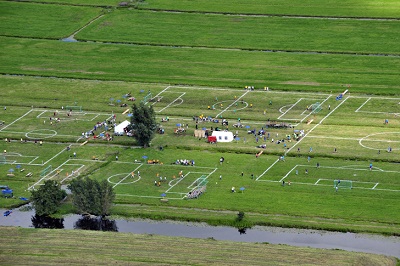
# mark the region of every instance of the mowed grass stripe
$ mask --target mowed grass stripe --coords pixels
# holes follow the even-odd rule
[[[91,0],[90,2],[83,0],[30,0],[29,2],[45,3],[59,5],[70,5],[89,6],[93,6],[98,7],[96,6],[107,7],[113,7],[118,5],[121,1],[115,0]]]
[[[108,14],[92,24],[75,36],[79,39],[113,42],[124,42],[148,44],[209,47],[267,50],[296,51],[316,51],[344,53],[400,54],[400,48],[397,44],[399,40],[396,33],[400,31],[400,21],[379,21],[340,19],[335,20],[329,19],[266,17],[242,16],[231,16],[207,14],[153,12],[132,10],[118,10]]]
[[[350,1],[330,0],[306,0],[302,1],[292,0],[285,1],[271,0],[250,0],[246,1],[234,0],[224,0],[216,1],[198,0],[194,1],[188,0],[182,0],[178,1],[170,0],[147,0],[138,4],[141,9],[173,10],[186,11],[210,12],[227,13],[250,14],[269,14],[278,15],[311,16],[349,17],[370,17],[374,18],[378,17],[387,18],[399,18],[400,3],[396,0],[385,0],[383,5],[381,1],[349,0]]]
[[[55,265],[73,263],[106,265],[104,264],[117,263],[178,265],[208,265],[212,264],[223,265],[243,264],[250,265],[286,265],[290,264],[325,265],[354,265],[362,263],[372,265],[395,265],[397,259],[387,256],[334,250],[314,249],[299,247],[282,246],[258,243],[240,243],[225,241],[217,241],[210,239],[197,239],[159,236],[90,231],[58,230],[41,230],[5,227],[0,230],[2,255],[0,255],[0,261],[6,264],[24,264],[28,260],[30,265],[45,264]]]
[[[400,77],[397,70],[400,69],[400,60],[395,57],[381,57],[315,54],[273,53],[204,49],[180,49],[169,47],[160,47],[83,43],[64,43],[57,41],[44,41],[1,37],[0,47],[3,53],[0,58],[3,63],[0,67],[0,73],[94,79],[151,82],[163,81],[167,83],[175,83],[197,85],[242,87],[246,84],[262,87],[266,86],[284,88],[289,86],[296,89],[331,90],[343,84],[351,84],[353,92],[366,92],[376,87],[377,93],[398,93]]]
[[[0,35],[23,37],[34,37],[58,39],[68,36],[86,24],[101,13],[101,8],[95,8],[58,5],[36,4],[29,3],[11,2],[0,1],[0,21]]]

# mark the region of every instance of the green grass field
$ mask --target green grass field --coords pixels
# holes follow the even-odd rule
[[[361,264],[368,265],[396,265],[396,259],[387,256],[344,251],[339,250],[316,249],[297,247],[292,247],[284,245],[271,245],[267,243],[239,243],[224,241],[217,241],[213,239],[196,239],[169,237],[153,235],[144,235],[89,231],[32,229],[14,228],[9,227],[0,229],[1,251],[8,251],[0,253],[0,261],[4,264],[25,264],[28,257],[30,265],[50,264],[54,265],[77,264],[88,264],[93,265],[118,263],[126,265],[147,264],[160,265],[231,265],[235,264],[258,265],[288,265],[292,262],[298,265],[357,265]],[[83,236],[86,241],[81,241]]]
[[[243,211],[249,214],[248,224],[258,224],[399,235],[400,161],[400,123],[398,23],[398,1],[385,1],[385,5],[369,1],[327,1],[284,2],[253,0],[245,3],[222,1],[213,3],[202,1],[144,1],[127,8],[108,8],[119,4],[115,1],[72,1],[40,1],[46,4],[0,1],[2,23],[0,27],[0,140],[0,167],[1,185],[7,185],[14,189],[15,199],[0,198],[0,206],[11,207],[22,203],[19,197],[29,197],[29,189],[37,188],[47,179],[56,179],[64,184],[79,175],[108,180],[113,185],[117,195],[112,214],[119,215],[202,221],[217,224],[231,224],[231,217],[214,211]],[[138,103],[147,95],[149,90],[154,98],[150,103],[165,134],[156,134],[149,149],[136,148],[133,139],[126,136],[116,136],[113,141],[106,141],[101,135],[113,134],[112,129],[103,127],[95,131],[96,139],[81,137],[99,122],[103,122],[115,115],[117,124],[129,118],[129,109],[133,102],[123,95],[130,93]],[[196,126],[198,130],[216,128],[231,130],[238,138],[229,143],[208,144],[204,138],[194,137]],[[196,187],[202,175],[208,180],[206,192],[199,199],[185,200],[185,195]],[[352,190],[341,187],[335,193],[334,180],[352,180]],[[267,122],[284,122],[292,126],[282,129],[267,127]],[[173,164],[180,159],[194,160],[196,166],[184,166]],[[77,42],[64,42],[59,40],[76,32]],[[82,106],[82,111],[74,111],[69,116],[67,106]],[[185,132],[176,135],[177,124],[184,125]],[[195,120],[199,116],[218,120],[218,122]],[[251,130],[265,130],[265,135],[256,136]],[[340,101],[335,98],[347,89],[348,93]],[[163,162],[156,165],[147,164],[148,159]],[[228,128],[221,125],[221,118],[229,121]],[[298,140],[293,139],[300,131],[304,135]],[[244,90],[245,86],[254,86],[255,90]],[[227,160],[222,164],[218,163],[221,156]],[[167,177],[156,186],[160,176]],[[236,187],[237,193],[230,193],[232,187]],[[202,209],[207,215],[193,211]],[[51,165],[51,172],[42,172]],[[242,127],[232,127],[240,121]],[[285,161],[279,161],[279,156],[285,156]],[[160,122],[168,116],[169,122]],[[164,196],[169,202],[160,202]]]
[[[322,217],[332,219],[356,220],[360,223],[376,221],[381,227],[373,229],[368,227],[363,230],[398,234],[398,212],[393,211],[397,206],[400,191],[398,158],[400,138],[398,121],[392,111],[397,105],[398,98],[356,95],[347,96],[338,102],[334,95],[293,92],[255,91],[244,90],[200,88],[172,86],[159,87],[153,90],[153,96],[162,100],[148,103],[154,106],[158,119],[169,117],[169,122],[160,122],[166,133],[161,135],[157,134],[150,149],[131,149],[125,145],[134,141],[128,137],[115,137],[111,143],[99,138],[81,138],[81,133],[89,130],[99,121],[107,120],[115,113],[118,121],[129,119],[122,108],[105,101],[101,105],[120,112],[98,112],[82,107],[83,112],[73,112],[70,117],[60,108],[8,106],[7,110],[1,110],[5,123],[0,129],[0,137],[13,138],[12,142],[1,142],[1,149],[8,151],[3,157],[6,163],[0,166],[0,171],[4,173],[6,185],[20,187],[15,191],[20,196],[29,197],[28,188],[33,189],[49,178],[57,180],[65,184],[77,175],[86,175],[99,180],[106,179],[113,185],[117,195],[116,203],[158,205],[163,193],[169,200],[169,205],[217,210],[222,209],[263,214],[284,214],[290,216]],[[194,116],[225,118],[231,123],[227,128],[238,134],[239,139],[230,143],[208,144],[206,140],[193,137],[196,124]],[[202,175],[208,180],[207,192],[197,200],[184,200],[189,192],[195,189]],[[274,121],[280,120],[292,124],[295,128],[279,129],[265,127],[267,119]],[[352,189],[341,188],[335,193],[334,180],[352,180]],[[200,128],[223,127],[220,122],[203,121],[196,125]],[[316,102],[321,103],[321,111],[314,114],[306,108]],[[294,130],[302,131],[306,134],[300,141],[292,140]],[[195,161],[195,166],[175,165],[176,160]],[[19,204],[18,199],[2,199],[4,206]],[[185,124],[186,132],[178,135],[174,132],[178,124]],[[254,129],[258,132],[262,127],[266,134],[262,136],[247,133]],[[111,129],[100,128],[96,134],[113,134]],[[53,170],[42,177],[42,171],[51,164]],[[148,165],[147,160],[159,160],[160,164]],[[233,128],[239,117],[243,127]],[[222,164],[218,163],[221,155],[227,160]],[[254,155],[261,150],[265,153],[258,158]],[[286,154],[284,163],[277,158]],[[14,177],[6,176],[14,168]],[[60,116],[60,122],[49,123]],[[393,152],[387,152],[387,145],[391,146]],[[230,193],[233,186],[239,193]],[[256,147],[265,143],[266,149]],[[369,170],[369,163],[373,163],[373,170]],[[17,165],[25,169],[21,174]],[[125,213],[117,208],[114,213]],[[85,103],[77,96],[75,101]],[[32,171],[33,177],[24,176]],[[33,142],[43,140],[43,145]],[[389,124],[382,123],[389,117]],[[365,197],[378,200],[366,201]],[[282,181],[286,181],[286,186],[282,188]],[[80,145],[86,140],[90,141],[85,145]],[[277,139],[286,141],[277,144]],[[343,113],[349,117],[343,120]],[[185,177],[180,178],[180,170]],[[71,144],[71,150],[65,150]]]

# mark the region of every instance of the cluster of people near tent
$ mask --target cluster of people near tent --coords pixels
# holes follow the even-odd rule
[[[174,163],[174,164],[179,165],[189,166],[193,166],[195,165],[195,161],[194,160],[182,159],[177,159]]]
[[[198,116],[193,116],[193,121],[197,122],[195,123],[202,122],[215,122],[215,118],[214,120],[211,116],[206,116],[203,114],[202,114]]]
[[[203,194],[206,190],[206,186],[200,186],[202,187],[197,187],[197,188],[189,192],[185,195],[185,199],[193,199],[197,198],[196,199]]]
[[[86,138],[87,139],[91,137],[92,137],[95,139],[99,138],[105,139],[109,141],[113,140],[113,138],[110,134],[106,132],[105,134],[103,133],[96,134],[96,132],[97,130],[108,131],[110,127],[111,128],[115,126],[115,119],[114,117],[108,121],[98,122],[94,125],[92,129],[86,132],[82,132],[82,138]]]

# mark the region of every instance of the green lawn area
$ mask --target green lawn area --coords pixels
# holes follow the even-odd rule
[[[230,16],[211,14],[187,13],[171,13],[130,10],[118,10],[101,18],[75,36],[80,40],[87,40],[113,42],[125,42],[141,44],[228,48],[266,50],[303,51],[314,51],[344,53],[378,53],[399,54],[400,51],[397,44],[399,40],[395,33],[400,31],[400,24],[396,21],[387,21],[379,20],[375,21],[340,19],[333,20],[329,19],[297,18],[284,17]]]
[[[0,35],[23,37],[32,37],[48,39],[59,39],[67,37],[85,25],[91,20],[100,15],[102,9],[98,8],[79,7],[73,6],[41,4],[37,5],[29,3],[11,2],[0,1],[0,19],[2,22],[0,25]]]
[[[1,42],[0,47],[3,52],[0,57],[3,63],[0,67],[0,73],[48,76],[55,76],[67,78],[74,78],[147,82],[157,82],[162,80],[164,83],[198,85],[203,85],[215,87],[243,87],[248,84],[261,88],[268,86],[272,88],[299,90],[303,89],[325,91],[338,91],[343,84],[351,84],[352,92],[366,92],[377,91],[381,94],[394,94],[398,91],[399,77],[397,73],[400,61],[395,57],[312,54],[254,52],[246,51],[203,49],[199,48],[185,49],[178,49],[171,47],[139,46],[87,43],[64,43],[57,41],[48,41],[0,37]]]
[[[159,85],[154,92],[154,97],[161,97],[161,102],[151,102],[159,118],[169,116],[170,121],[160,123],[166,134],[157,134],[150,149],[129,149],[134,141],[127,137],[115,137],[113,142],[90,138],[88,144],[82,146],[81,133],[91,129],[95,123],[108,118],[111,113],[116,113],[118,121],[129,118],[120,112],[127,109],[103,103],[108,113],[92,111],[73,112],[71,120],[59,109],[55,117],[62,117],[61,121],[50,125],[49,117],[54,118],[54,108],[30,108],[10,105],[6,110],[0,110],[7,123],[0,128],[0,137],[13,139],[11,143],[1,142],[1,150],[8,150],[5,159],[8,164],[0,165],[0,170],[5,176],[12,167],[15,171],[15,177],[5,177],[4,182],[10,186],[16,186],[18,196],[30,197],[25,190],[32,185],[36,186],[44,182],[40,175],[44,168],[52,164],[52,171],[46,176],[68,184],[72,171],[101,180],[106,179],[113,185],[117,195],[116,204],[147,204],[159,206],[161,194],[165,193],[172,206],[218,210],[242,211],[264,215],[283,215],[343,220],[344,226],[332,222],[321,227],[327,229],[359,231],[358,225],[373,222],[380,225],[375,229],[365,226],[364,231],[398,234],[398,219],[397,204],[400,188],[397,177],[400,172],[397,162],[400,139],[398,120],[394,119],[387,125],[383,124],[384,119],[390,115],[388,105],[397,103],[398,99],[394,97],[351,95],[340,101],[335,101],[335,95],[298,92],[250,91],[230,89],[217,89]],[[229,128],[239,136],[240,140],[229,143],[208,144],[205,140],[193,137],[197,121],[191,117],[201,115],[215,117],[224,116],[230,123]],[[184,200],[186,194],[196,187],[201,176],[207,177],[207,193],[198,200]],[[262,111],[267,108],[268,118],[272,121],[282,119],[296,128],[279,129],[265,127],[267,116]],[[338,179],[352,181],[353,189],[341,188],[335,193],[334,181]],[[293,136],[293,130],[303,130],[307,134],[301,141],[287,140],[288,135]],[[322,110],[314,115],[305,108],[315,102],[322,102]],[[201,128],[224,127],[218,123],[202,121],[197,125]],[[178,124],[185,124],[186,133],[178,135],[173,133]],[[195,161],[195,166],[175,165],[176,160]],[[255,128],[257,133],[262,127],[266,132],[265,136],[255,136],[247,132]],[[18,199],[2,199],[3,206],[18,204]],[[32,78],[9,78],[11,85]],[[129,211],[116,207],[114,213],[127,215]],[[74,98],[85,107],[85,95]],[[17,90],[7,96],[17,100],[20,94]],[[254,217],[251,222],[263,224],[267,220]],[[231,125],[237,122],[237,116],[244,127],[235,128]],[[148,165],[146,160],[159,160],[162,164]],[[19,164],[26,170],[21,174],[15,166]],[[73,89],[64,95],[72,98],[75,93]],[[278,157],[287,154],[284,162],[278,162]],[[54,85],[63,86],[64,81],[60,78]],[[389,142],[393,149],[391,153],[385,151]],[[35,139],[43,139],[43,145],[35,144]],[[283,179],[292,185],[281,187]],[[254,155],[261,150],[265,153],[258,158]],[[26,172],[33,172],[33,177],[25,178]],[[184,219],[199,219],[186,214]],[[159,181],[159,176],[164,177],[158,186],[153,185]],[[232,185],[239,193],[230,193]],[[261,144],[266,144],[266,149],[256,148]],[[220,156],[227,161],[219,165]],[[285,139],[284,143],[277,144],[278,139]],[[72,145],[70,151],[66,151],[66,145]],[[175,218],[177,214],[170,213],[168,217]],[[374,166],[372,171],[368,170],[371,162]],[[185,178],[178,178],[181,170]],[[88,81],[75,81],[84,85]],[[347,225],[353,220],[356,225]],[[29,141],[21,143],[20,138]],[[244,192],[239,192],[241,187],[245,188]],[[97,133],[106,130],[102,127]],[[312,118],[312,124],[306,124]],[[305,221],[299,223],[305,227]],[[350,121],[358,121],[350,125]]]
[[[395,0],[391,0],[383,2],[377,1],[354,0],[348,1],[328,0],[330,1],[318,0],[306,0],[301,2],[294,0],[285,1],[269,0],[250,0],[245,2],[236,0],[232,1],[224,0],[210,2],[205,0],[192,1],[188,0],[177,1],[155,0],[147,0],[139,4],[140,8],[149,9],[190,11],[226,13],[253,14],[287,15],[302,16],[322,16],[345,17],[387,17],[398,18],[400,14],[396,11],[400,8],[400,3]]]
[[[63,230],[29,229],[6,227],[0,230],[1,244],[0,261],[6,264],[24,264],[28,260],[31,265],[48,264],[56,265],[75,264],[123,264],[204,265],[231,265],[235,264],[258,265],[290,265],[291,263],[313,265],[356,265],[360,263],[372,265],[396,265],[396,258],[380,255],[324,249],[314,249],[299,247],[292,247],[284,245],[273,245],[266,243],[240,243],[225,241],[217,241],[213,239],[197,239],[170,237],[144,234],[142,235],[78,230]],[[154,247],[157,247],[157,253],[154,252]]]

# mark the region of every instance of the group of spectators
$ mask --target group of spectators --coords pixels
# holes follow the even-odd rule
[[[185,196],[186,199],[192,199],[197,198],[201,195],[206,191],[206,186],[200,186],[202,187],[197,187],[197,188],[187,193]]]
[[[195,165],[195,161],[194,160],[182,159],[178,159],[173,163],[177,165],[193,166]]]

